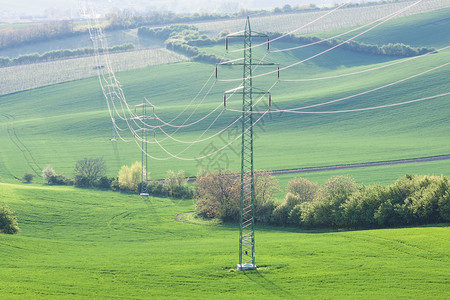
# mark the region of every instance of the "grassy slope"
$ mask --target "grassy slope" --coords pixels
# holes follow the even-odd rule
[[[174,222],[173,215],[192,210],[192,201],[151,198],[143,199],[136,196],[63,187],[0,184],[0,202],[5,202],[15,209],[20,221],[22,232],[14,236],[0,235],[0,249],[3,258],[0,262],[0,295],[4,298],[148,298],[206,298],[217,296],[224,298],[246,297],[253,298],[327,298],[331,297],[362,298],[407,298],[412,297],[441,299],[450,296],[447,289],[449,264],[448,247],[449,227],[431,227],[344,232],[313,232],[265,227],[257,227],[257,263],[260,267],[258,272],[235,272],[238,227],[226,225],[204,226]]]
[[[258,126],[255,157],[256,169],[276,169],[407,158],[449,153],[448,96],[437,99],[396,108],[367,112],[331,115],[306,115],[276,114],[265,118],[264,126]],[[134,143],[109,143],[110,126],[104,102],[96,79],[92,78],[13,94],[0,97],[1,162],[0,177],[2,181],[9,181],[35,169],[37,174],[45,164],[52,164],[57,171],[71,175],[75,162],[86,156],[104,156],[109,168],[109,175],[115,175],[121,165],[140,159],[140,152]],[[271,90],[276,107],[287,108],[319,103],[350,95],[396,81],[448,62],[449,50],[374,72],[332,80],[292,83],[283,79],[311,78],[338,75],[362,70],[394,61],[394,58],[369,56],[345,51],[333,51],[299,66],[282,72],[281,81]],[[157,105],[157,113],[168,121],[183,109],[200,89],[213,70],[212,65],[184,63],[147,68],[118,74],[131,106],[140,103],[145,96]],[[448,91],[448,66],[428,74],[370,94],[323,107],[328,110],[364,107],[410,100]],[[189,175],[194,175],[201,164],[214,168],[218,166],[239,169],[239,146],[237,142],[222,155],[200,163],[172,160],[160,162],[151,160],[150,169],[154,178],[162,178],[168,169],[185,169]],[[212,87],[211,92],[190,120],[196,120],[221,103],[223,91],[238,86],[238,82],[217,82]],[[265,57],[284,66],[325,50],[320,47],[311,47],[290,52],[271,54]],[[446,32],[441,13],[419,15],[418,22],[436,24],[434,34],[427,37],[426,46],[439,46]],[[224,141],[231,141],[233,132],[239,131],[238,126],[214,139],[194,146],[181,155],[192,158],[197,157],[209,149],[222,146]],[[175,137],[185,140],[196,140],[217,115],[213,115],[203,122],[179,132]],[[229,124],[239,114],[225,111],[214,127],[202,137],[206,137]],[[238,78],[242,74],[240,69],[220,68],[219,79]],[[161,144],[174,153],[184,150],[186,146],[167,140]],[[264,88],[271,86],[277,79],[268,75],[264,80],[255,79],[255,85]],[[414,33],[407,29],[411,20],[403,21],[404,37],[421,36],[420,25]],[[150,151],[155,157],[168,157],[157,145],[151,144]],[[223,45],[205,49],[215,54],[224,53]],[[238,96],[229,99],[229,107],[239,108]],[[391,27],[400,28],[397,22],[384,25],[384,30],[389,33]],[[282,49],[292,45],[276,42],[272,49]],[[192,106],[177,121],[179,125],[192,111]],[[253,55],[260,57],[266,54],[258,50]],[[157,132],[158,139],[164,138],[163,133]],[[421,173],[420,167],[410,173]],[[362,180],[372,182],[370,177]]]

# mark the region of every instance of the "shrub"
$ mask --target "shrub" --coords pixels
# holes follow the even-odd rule
[[[206,214],[212,217],[216,217],[224,221],[237,221],[239,217],[240,185],[239,176],[236,174],[226,170],[221,170],[215,173],[209,173],[197,178],[197,200],[196,209],[198,214]],[[204,212],[208,210],[208,214]]]
[[[106,170],[106,166],[103,158],[85,158],[77,162],[74,169],[75,179],[75,183],[79,186],[94,186],[97,180],[101,177],[105,176]]]
[[[347,202],[342,204],[343,216],[346,227],[355,228],[377,227],[378,223],[375,217],[377,211],[382,203],[388,202],[388,188],[378,185],[369,187],[362,187],[357,191],[351,195]]]
[[[104,189],[108,189],[112,187],[112,183],[117,179],[113,178],[109,178],[106,176],[102,176],[102,177],[98,179],[98,180],[95,184],[96,187]]]
[[[187,180],[185,177],[184,171],[181,170],[176,173],[171,170],[169,170],[165,179],[164,182],[168,187],[170,196],[174,197],[175,194],[179,195],[183,191],[183,187],[187,185]]]
[[[118,184],[120,189],[125,190],[133,191],[137,192],[140,184],[142,180],[142,168],[141,163],[140,163],[136,161],[136,162],[131,165],[131,167],[127,166],[122,166],[122,167],[119,172],[118,177]]]
[[[276,207],[273,212],[272,221],[274,224],[286,226],[289,222],[289,217],[290,213],[295,206],[301,203],[301,198],[297,195],[291,193],[287,193],[285,197],[284,201],[277,206]]]
[[[169,189],[167,185],[162,182],[156,181],[152,181],[148,186],[148,190],[150,194],[158,196],[162,196],[166,197],[169,196]]]
[[[74,183],[71,179],[67,178],[64,174],[56,174],[53,176],[51,176],[48,182],[49,184],[54,185],[73,185]]]
[[[51,165],[47,165],[42,171],[42,176],[43,180],[49,183],[50,183],[50,181],[51,177],[56,176],[56,172],[55,171],[52,167]]]
[[[18,233],[20,229],[19,229],[17,221],[17,217],[13,215],[14,212],[10,210],[8,206],[0,206],[0,231],[1,233],[12,234]]]
[[[306,224],[311,226],[328,227],[339,227],[346,226],[343,210],[341,207],[357,189],[357,186],[354,180],[348,176],[336,176],[331,178],[330,178],[320,190],[316,199],[311,203],[312,207],[306,207],[306,211],[302,213],[302,221]]]
[[[450,222],[450,191],[448,188],[444,195],[438,200],[438,207],[440,217],[443,222]]]
[[[317,183],[314,183],[305,178],[299,177],[289,181],[287,187],[286,186],[287,193],[291,193],[298,196],[300,200],[300,202],[306,202],[311,201],[317,196],[318,188],[319,188]]]
[[[32,179],[33,181],[34,175],[29,173],[25,173],[22,179],[23,181],[27,183],[31,183]]]

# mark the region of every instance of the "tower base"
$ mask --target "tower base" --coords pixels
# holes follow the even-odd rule
[[[248,263],[244,263],[246,264],[237,264],[237,270],[240,271],[251,270],[255,270],[257,269],[256,265]]]

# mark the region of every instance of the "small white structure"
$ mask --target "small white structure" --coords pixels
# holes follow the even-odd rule
[[[257,269],[256,265],[248,263],[244,263],[246,264],[237,264],[237,268],[239,271],[252,270],[253,270]]]

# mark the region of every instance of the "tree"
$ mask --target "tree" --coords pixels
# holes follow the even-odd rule
[[[240,175],[227,170],[221,170],[214,173],[208,173],[197,177],[197,203],[196,207],[198,215],[211,218],[216,217],[224,221],[239,221],[240,212]],[[263,171],[255,172],[255,201],[254,205],[255,211],[255,220],[262,222],[269,222],[273,210],[275,206],[272,200],[273,195],[278,191],[278,183],[275,177],[268,172]]]
[[[25,173],[22,179],[24,182],[29,183],[33,180],[34,176],[33,174],[29,173]]]
[[[52,177],[56,176],[56,172],[55,171],[52,167],[51,165],[47,165],[42,171],[42,176],[43,180],[48,182],[49,184],[52,178]]]
[[[186,185],[187,184],[187,180],[185,176],[185,174],[183,170],[178,171],[178,173],[176,173],[171,170],[169,170],[165,179],[164,182],[168,187],[169,191],[169,195],[173,197],[178,195]]]
[[[0,233],[13,234],[18,233],[20,229],[19,228],[17,222],[17,217],[13,215],[14,212],[10,210],[8,206],[6,205],[4,206],[0,206]]]
[[[300,202],[307,202],[311,201],[316,197],[319,187],[317,183],[312,182],[307,179],[300,177],[289,181],[286,189],[288,193],[291,193],[299,197]]]
[[[85,158],[77,162],[74,169],[75,179],[75,184],[82,186],[94,186],[97,180],[101,177],[105,176],[106,170],[106,166],[103,158]]]
[[[121,168],[118,174],[118,182],[120,189],[125,190],[133,191],[137,191],[142,180],[142,168],[141,163],[136,161],[136,162],[131,165],[131,167],[127,166],[126,165]]]
[[[224,221],[237,221],[239,218],[240,183],[238,174],[232,172],[227,170],[220,170],[214,173],[209,173],[197,178],[197,194],[198,196],[196,208],[199,215],[209,217],[216,217]]]

